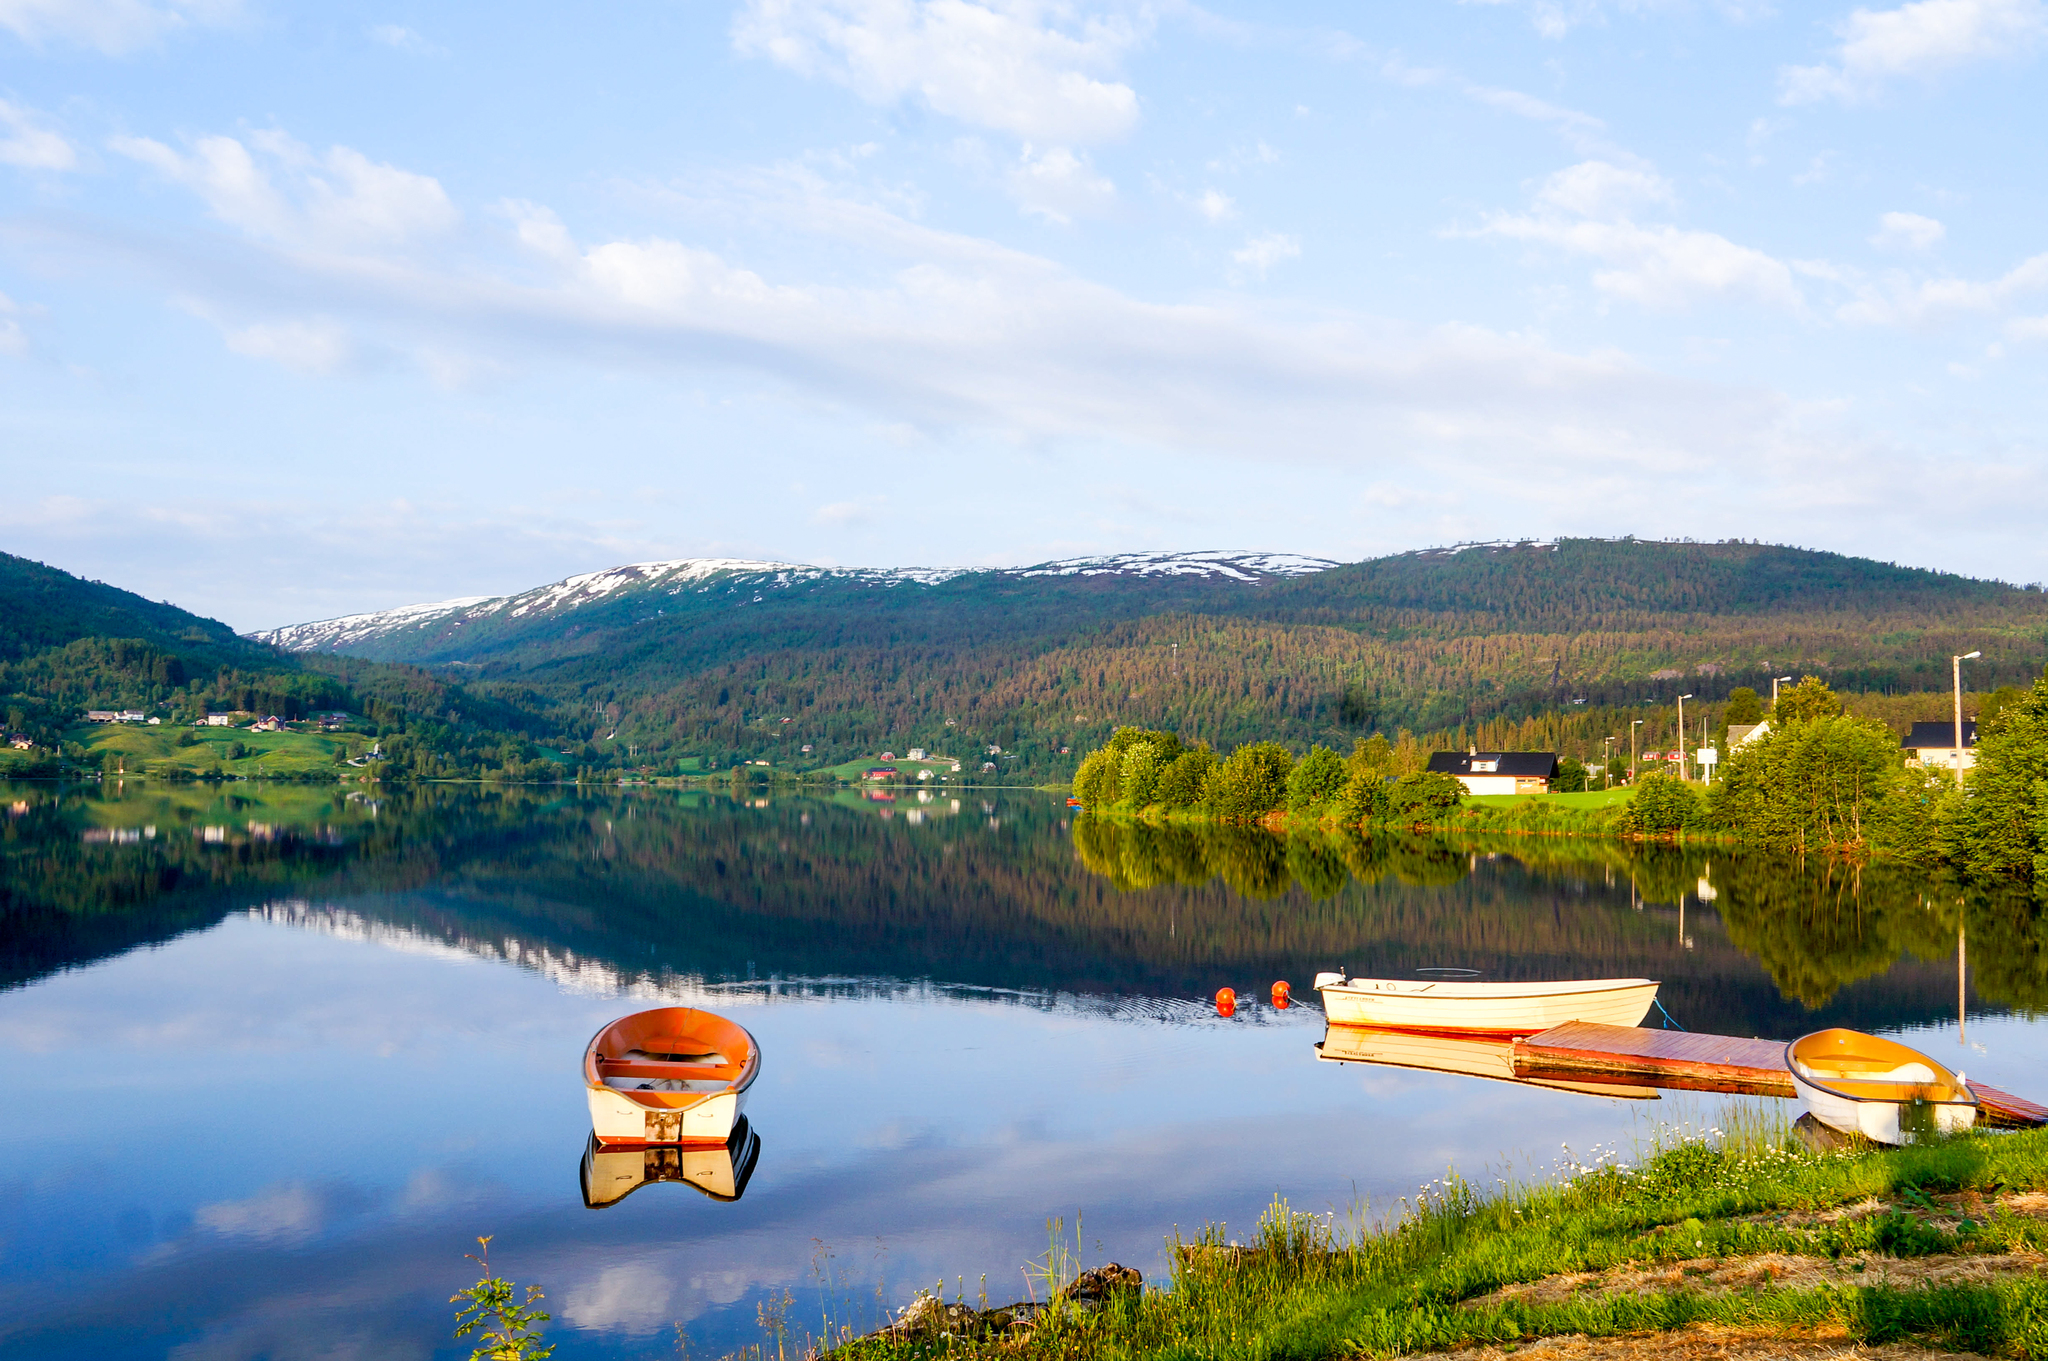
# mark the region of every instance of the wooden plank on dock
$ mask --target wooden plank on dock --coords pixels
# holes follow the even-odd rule
[[[1980,1099],[1983,1119],[1986,1124],[1996,1127],[2038,1127],[2048,1123],[2048,1108],[2016,1096],[1973,1079],[1968,1079],[1968,1084]]]
[[[1583,1082],[1600,1082],[1784,1097],[1797,1095],[1784,1062],[1784,1042],[1572,1021],[1514,1043],[1513,1059],[1516,1075],[1533,1078],[1570,1078]],[[1980,1099],[1984,1123],[1998,1128],[2048,1126],[2048,1108],[1972,1079],[1969,1084]]]
[[[1795,1094],[1779,1042],[1572,1021],[1514,1043],[1516,1073],[1533,1077],[1573,1075],[1581,1080],[1627,1082],[1664,1087],[1789,1097]]]

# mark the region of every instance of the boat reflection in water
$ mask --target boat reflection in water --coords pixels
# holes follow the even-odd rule
[[[625,1147],[604,1145],[592,1134],[583,1153],[580,1172],[585,1207],[598,1210],[613,1205],[646,1184],[657,1182],[685,1183],[717,1201],[736,1201],[742,1196],[758,1162],[761,1141],[744,1115],[738,1118],[725,1145],[645,1145]]]
[[[1615,1098],[1643,1100],[1660,1100],[1658,1090],[1645,1086],[1527,1077],[1516,1073],[1512,1039],[1388,1030],[1330,1023],[1323,1040],[1316,1046],[1321,1061],[1367,1064],[1464,1075],[1562,1091]]]

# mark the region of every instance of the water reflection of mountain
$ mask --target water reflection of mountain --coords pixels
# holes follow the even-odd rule
[[[227,912],[284,899],[345,905],[353,917],[420,939],[522,960],[572,961],[610,980],[669,976],[927,979],[1029,991],[1188,997],[1336,968],[1403,973],[1428,965],[1461,964],[1500,978],[1641,974],[1665,979],[1664,1001],[1689,1027],[1741,1034],[1787,1034],[1825,1022],[1869,1027],[1932,1021],[1954,1012],[1955,890],[1920,877],[1658,848],[1522,839],[1470,845],[1119,826],[1088,819],[1069,831],[1058,801],[1024,793],[916,825],[821,801],[773,799],[766,808],[693,795],[428,786],[365,805],[330,791],[291,812],[238,807],[239,824],[204,809],[139,809],[121,800],[44,797],[0,828],[5,980],[18,981],[217,921]],[[2045,998],[2040,916],[2030,900],[1972,898],[1966,905],[1975,985],[1992,1004],[2035,1005]],[[138,816],[160,817],[154,839],[84,841],[91,827],[133,826]],[[208,843],[207,826],[239,827],[232,837]],[[1718,896],[1710,909],[1698,901],[1703,878]]]

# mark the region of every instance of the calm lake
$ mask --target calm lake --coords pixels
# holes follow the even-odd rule
[[[1711,1124],[1718,1097],[1631,1101],[1410,1069],[1320,1061],[1313,974],[1470,969],[1486,980],[1642,975],[1663,980],[1662,1002],[1687,1029],[1783,1039],[1833,1023],[1895,1034],[2019,1095],[2048,1098],[2048,931],[2032,897],[1986,896],[1904,873],[1750,856],[1533,840],[1454,844],[1134,829],[1070,818],[1062,800],[1024,790],[898,801],[443,786],[363,795],[303,786],[0,786],[0,1349],[7,1357],[467,1357],[450,1332],[449,1294],[475,1279],[475,1237],[493,1234],[492,1266],[545,1289],[559,1358],[676,1355],[679,1326],[698,1357],[761,1341],[764,1304],[798,1334],[869,1321],[923,1287],[1018,1300],[1055,1219],[1086,1265],[1114,1258],[1164,1280],[1164,1238],[1220,1220],[1242,1235],[1277,1195],[1301,1210],[1382,1212],[1440,1173],[1549,1175],[1563,1153],[1637,1144],[1662,1124]],[[578,1066],[589,1036],[615,1015],[667,1002],[712,1007],[753,1030],[766,1057],[747,1112],[759,1148],[723,1174],[734,1200],[659,1181],[593,1210],[581,1180],[588,1125]],[[1258,1002],[1223,1020],[1205,1000],[1226,984]],[[1275,978],[1294,985],[1293,1008],[1263,1004]],[[1958,929],[1967,942],[1967,989],[1958,994]]]

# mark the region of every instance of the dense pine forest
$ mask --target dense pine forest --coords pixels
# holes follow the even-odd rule
[[[345,708],[390,738],[391,774],[450,775],[529,770],[541,757],[572,769],[659,774],[767,759],[781,769],[816,768],[918,746],[962,760],[964,779],[1066,780],[1083,754],[1127,724],[1172,731],[1222,750],[1259,739],[1348,750],[1361,735],[1410,733],[1425,746],[1539,747],[1594,761],[1610,737],[1653,750],[1673,742],[1676,696],[1689,693],[1688,719],[1716,728],[1736,687],[1768,693],[1772,676],[1819,674],[1860,714],[1903,726],[1945,714],[1950,655],[1981,650],[1965,675],[1974,697],[2033,680],[2048,657],[2048,595],[2040,590],[1809,550],[1754,544],[1568,540],[1408,553],[1297,576],[1245,580],[972,573],[943,580],[833,578],[781,586],[750,576],[656,600],[624,591],[591,604],[501,621],[464,657],[459,630],[444,630],[414,658],[388,638],[362,656],[283,653],[180,610],[18,559],[0,559],[0,707],[11,729],[55,742],[88,706],[154,705],[182,716],[213,706],[295,714]]]

